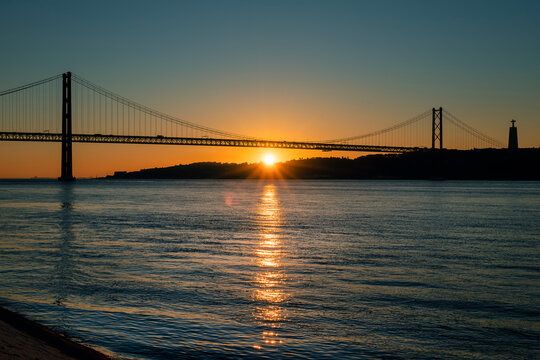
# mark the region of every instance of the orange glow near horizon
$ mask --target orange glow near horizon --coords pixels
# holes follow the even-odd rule
[[[226,129],[236,133],[248,135],[255,138],[281,140],[319,140],[323,138],[340,138],[345,133],[328,122],[325,115],[331,113],[337,117],[335,109],[322,109],[322,101],[317,105],[311,104],[311,96],[291,97],[289,91],[285,97],[279,87],[267,89],[264,97],[258,97],[252,89],[238,89],[216,97],[204,97],[205,101],[194,99],[186,101],[186,94],[171,92],[164,98],[162,94],[157,98],[147,94],[142,95],[142,102],[173,116],[189,119],[196,123],[218,129]],[[328,153],[316,150],[302,150],[235,147],[123,144],[73,143],[73,176],[80,178],[104,177],[118,171],[137,171],[143,169],[165,167],[198,162],[247,163],[260,163],[265,156],[270,153],[281,162],[300,158],[338,156],[347,156],[356,157],[359,153],[350,153],[336,152]],[[1,141],[0,146],[0,178],[56,178],[60,176],[60,143]],[[298,95],[304,94],[304,89],[295,89]],[[129,96],[129,90],[118,90]],[[317,119],[317,125],[312,124]]]
[[[118,171],[136,171],[141,169],[163,167],[200,162],[258,163],[269,153],[269,149],[261,148],[246,148],[161,145],[107,144],[74,143],[73,148],[73,175],[77,178],[87,178],[102,177]],[[60,143],[20,142],[0,142],[0,178],[56,178],[60,176]],[[336,156],[359,157],[361,153],[331,152],[332,153],[310,150],[272,149],[272,154],[276,160],[285,161],[302,158]]]

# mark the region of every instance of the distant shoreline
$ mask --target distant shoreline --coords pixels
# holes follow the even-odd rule
[[[200,162],[188,164],[180,164],[168,167],[143,169],[136,171],[117,171],[113,174],[102,177],[77,178],[85,181],[106,179],[111,180],[171,180],[176,179],[187,180],[191,179],[196,180],[212,179],[217,180],[235,179],[302,180],[470,180],[517,181],[540,181],[540,168],[536,164],[540,163],[540,148],[524,148],[515,150],[503,149],[446,150],[424,150],[399,154],[375,154],[362,156],[354,159],[331,157],[321,157],[292,160],[267,166],[262,163],[240,163]],[[0,182],[18,181],[25,182],[48,182],[57,181],[56,177],[33,177],[29,178],[0,178]]]
[[[540,180],[540,148],[511,150],[505,149],[453,150],[426,150],[397,154],[382,154],[362,156],[355,159],[341,158],[314,158],[293,160],[268,166],[261,163],[252,164],[248,163],[237,164],[233,163],[203,162],[159,168],[145,169],[130,172],[118,171],[103,178],[106,179],[255,179],[350,180]]]

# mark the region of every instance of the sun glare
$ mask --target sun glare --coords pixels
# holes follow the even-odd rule
[[[271,154],[266,154],[263,159],[263,161],[266,165],[270,166],[275,164],[274,163],[276,162],[275,156]]]

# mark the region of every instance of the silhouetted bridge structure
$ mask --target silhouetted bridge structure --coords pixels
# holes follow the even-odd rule
[[[362,135],[322,141],[292,141],[259,139],[206,127],[171,116],[142,105],[109,91],[69,72],[0,92],[0,141],[24,141],[61,142],[61,176],[59,180],[72,181],[72,143],[111,143],[251,147],[332,151],[379,152],[404,152],[430,148],[443,150],[443,113],[445,121],[445,143],[450,143],[452,148],[461,149],[488,147],[502,147],[503,144],[468,125],[446,110],[434,108],[388,128]]]

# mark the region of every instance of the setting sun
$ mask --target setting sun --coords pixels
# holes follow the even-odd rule
[[[276,162],[275,156],[271,154],[266,154],[263,159],[263,161],[266,165],[270,166],[275,164],[274,163]]]

